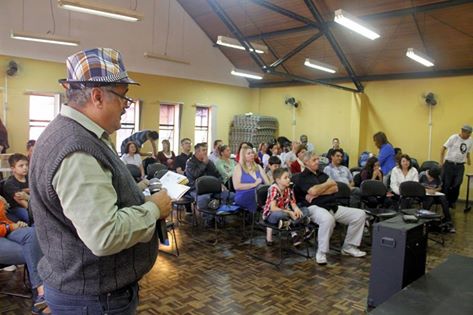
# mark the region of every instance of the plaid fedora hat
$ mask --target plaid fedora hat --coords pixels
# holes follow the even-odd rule
[[[119,51],[109,48],[94,48],[88,50],[80,51],[70,56],[66,59],[67,71],[67,79],[63,79],[59,80],[59,83],[72,85],[76,84],[85,85],[97,85],[120,84],[140,84],[129,78],[124,66],[122,57]]]

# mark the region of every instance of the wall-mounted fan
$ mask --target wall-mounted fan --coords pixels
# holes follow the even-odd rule
[[[296,108],[299,106],[299,102],[293,97],[286,96],[285,100],[285,104],[288,105],[289,105]]]
[[[435,93],[429,92],[424,95],[425,103],[430,106],[435,106],[437,103],[437,101],[434,94]]]

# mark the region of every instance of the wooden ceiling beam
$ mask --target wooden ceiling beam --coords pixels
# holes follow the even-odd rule
[[[361,16],[359,18],[366,21],[384,18],[399,17],[415,13],[419,13],[432,11],[464,4],[473,3],[473,0],[451,0],[430,4],[422,5],[420,6],[377,13]],[[255,40],[280,36],[300,32],[304,32],[320,25],[315,26],[311,23],[307,23],[303,26],[286,29],[275,31],[252,35],[245,38],[248,40]],[[267,1],[257,0],[250,0],[263,6],[263,2],[265,3],[264,7],[273,10],[274,7],[281,8],[274,5],[270,7],[266,6]],[[330,26],[336,25],[334,21],[327,21],[326,24]],[[302,22],[299,18],[298,21]],[[292,12],[287,10],[285,11]]]
[[[359,79],[363,81],[378,81],[387,80],[410,79],[419,79],[424,78],[443,77],[454,76],[469,75],[473,75],[473,68],[464,68],[462,69],[453,69],[430,71],[426,71],[406,73],[401,73],[383,74],[373,75],[359,76]],[[345,82],[351,79],[348,77],[339,77],[337,78],[324,79],[324,81],[329,82]]]
[[[434,3],[402,9],[372,14],[361,16],[359,18],[366,21],[368,20],[372,20],[384,18],[398,17],[412,14],[426,12],[456,6],[469,3],[473,3],[473,0],[449,0],[446,1]]]
[[[252,46],[250,42],[246,41],[242,33],[236,25],[230,18],[223,9],[219,3],[215,0],[207,0],[209,5],[214,12],[226,26],[230,31],[238,40],[242,46],[246,49],[250,56],[260,68],[264,70],[268,68],[264,61],[258,54]]]
[[[311,25],[313,27],[319,28],[319,24],[306,17],[284,8],[273,4],[271,2],[264,0],[249,0],[252,2],[256,4],[285,16],[303,23],[307,25]]]
[[[250,41],[255,40],[259,40],[280,36],[295,33],[302,32],[310,30],[312,30],[315,28],[311,25],[308,24],[304,26],[287,29],[263,33],[249,36],[245,38]]]
[[[308,39],[282,57],[277,60],[270,65],[270,68],[275,68],[277,67],[301,51],[306,47],[319,38],[324,35],[321,31],[312,36]]]
[[[345,69],[347,73],[357,88],[359,92],[363,92],[364,87],[363,86],[341,48],[330,30],[327,26],[321,14],[316,7],[312,0],[303,0],[311,13],[317,22],[322,25],[320,30],[322,31],[332,47],[332,48],[341,62]]]

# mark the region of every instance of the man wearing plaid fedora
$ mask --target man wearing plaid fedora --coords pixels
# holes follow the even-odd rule
[[[49,125],[37,141],[30,169],[31,206],[34,217],[39,241],[44,255],[38,268],[45,285],[45,299],[54,314],[135,314],[138,303],[138,280],[152,268],[157,257],[158,244],[155,221],[167,217],[171,208],[171,201],[164,190],[145,198],[116,152],[108,136],[119,129],[121,117],[132,100],[126,96],[128,84],[138,84],[129,78],[119,52],[108,48],[96,48],[79,52],[66,59],[68,78],[59,81],[66,89],[67,105],[62,106],[61,112]]]

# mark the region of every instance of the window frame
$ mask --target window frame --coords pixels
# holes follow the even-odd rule
[[[158,151],[162,151],[162,140],[164,140],[163,133],[164,130],[172,132],[172,141],[170,141],[171,149],[176,154],[178,153],[180,140],[179,138],[180,136],[180,115],[182,103],[177,102],[173,102],[161,101],[159,105],[159,113],[158,122],[159,128],[160,140],[158,144]],[[174,114],[173,115],[173,124],[161,124],[161,110],[163,106],[173,107]]]
[[[197,125],[194,119],[194,143],[204,142],[203,141],[197,140],[196,133],[197,135],[197,131],[206,131],[207,133],[207,138],[205,142],[209,145],[211,144],[212,140],[212,124],[211,122],[212,118],[212,114],[211,107],[206,105],[198,104],[196,104],[195,107],[196,114],[195,115],[197,119],[197,113],[199,109],[205,109],[207,112],[207,125]]]
[[[134,122],[132,123],[127,122],[123,122],[123,115],[120,124],[120,130],[130,130],[130,134],[123,138],[124,139],[119,139],[117,133],[116,138],[116,145],[115,145],[117,153],[121,154],[122,156],[123,152],[121,152],[121,145],[122,141],[130,136],[139,130],[141,113],[141,103],[142,101],[138,99],[134,102],[132,106],[126,109],[127,111],[133,106],[134,110],[134,116],[133,118]]]
[[[62,104],[61,100],[63,96],[59,93],[49,92],[39,92],[33,91],[35,92],[27,92],[24,94],[28,96],[28,140],[34,139],[32,140],[37,140],[44,130],[49,124],[60,112]],[[32,119],[31,116],[32,97],[51,97],[54,99],[53,110],[53,116],[50,120],[38,119]],[[40,134],[36,137],[31,135],[31,127],[43,128]],[[44,123],[44,126],[40,125]]]

